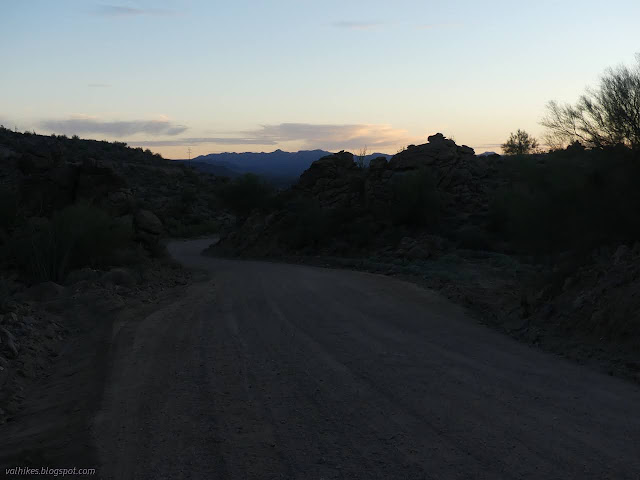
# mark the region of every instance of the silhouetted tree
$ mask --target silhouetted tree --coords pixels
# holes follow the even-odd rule
[[[365,145],[359,152],[356,158],[356,163],[360,169],[364,169],[366,166],[367,146]]]
[[[632,68],[622,66],[608,69],[603,76],[597,89],[588,89],[575,105],[561,105],[554,101],[547,105],[548,113],[541,123],[549,129],[552,141],[556,146],[565,145],[577,141],[587,147],[602,147],[623,144],[634,149],[640,148],[640,54],[636,54],[637,65]]]
[[[219,191],[219,195],[228,208],[234,211],[239,218],[247,218],[254,209],[265,207],[268,200],[273,194],[273,187],[262,178],[254,174],[248,173],[233,180]]]
[[[516,133],[511,133],[510,138],[502,145],[503,153],[507,155],[521,155],[533,153],[537,150],[538,146],[537,140],[525,131],[518,129]]]

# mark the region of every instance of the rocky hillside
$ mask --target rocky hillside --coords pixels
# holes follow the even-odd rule
[[[0,133],[0,193],[6,198],[12,198],[26,216],[48,216],[54,211],[71,204],[86,203],[104,208],[116,216],[132,214],[141,209],[153,212],[162,221],[166,234],[173,236],[207,233],[216,228],[215,220],[221,209],[214,191],[227,180],[217,176],[202,174],[186,166],[175,164],[140,148],[129,148],[124,144],[66,138],[62,136],[44,136],[26,133],[22,134],[3,129]],[[221,217],[222,223],[229,220]]]

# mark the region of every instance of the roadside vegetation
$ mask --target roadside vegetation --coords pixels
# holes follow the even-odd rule
[[[638,156],[626,148],[586,151],[575,149],[553,152],[542,157],[535,156],[518,158],[506,164],[505,174],[509,184],[496,192],[492,201],[490,229],[495,233],[509,241],[517,251],[535,254],[549,254],[572,250],[583,252],[604,244],[632,243],[640,239],[640,219],[637,214],[640,209],[640,191],[637,187],[637,180],[640,176],[640,165]]]
[[[391,205],[391,220],[396,225],[406,225],[415,227],[432,228],[437,227],[441,213],[441,206],[437,186],[432,174],[426,169],[422,169],[416,172],[404,175],[394,180],[392,187],[393,196],[394,200]]]
[[[72,270],[84,267],[96,269],[104,269],[116,266],[126,265],[130,266],[140,261],[140,253],[133,242],[133,232],[130,225],[118,222],[105,211],[89,205],[72,205],[55,212],[52,218],[33,218],[27,219],[24,226],[19,230],[10,243],[10,252],[19,271],[26,273],[29,280],[35,282],[49,281],[63,283],[68,273]]]
[[[255,209],[265,209],[271,206],[271,202],[275,193],[273,187],[263,178],[254,174],[248,173],[232,180],[218,189],[217,194],[220,199],[225,206],[230,209],[238,216],[239,220],[246,219]]]

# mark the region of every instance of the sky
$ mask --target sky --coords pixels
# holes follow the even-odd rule
[[[321,149],[394,153],[406,145],[425,143],[428,136],[440,132],[481,152],[494,151],[518,128],[541,138],[545,131],[539,124],[549,100],[574,103],[587,86],[595,86],[606,67],[634,63],[634,54],[640,51],[639,0],[579,1],[366,0],[176,1],[0,0],[0,125],[25,130],[124,142],[160,153],[167,158],[183,158],[216,152]]]

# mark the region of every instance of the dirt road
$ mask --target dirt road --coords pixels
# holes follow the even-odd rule
[[[116,353],[103,407],[93,427],[103,463],[102,473],[114,479],[397,479],[640,479],[640,387],[596,373],[557,357],[533,350],[474,322],[464,311],[436,294],[405,282],[369,274],[291,265],[207,258],[199,255],[206,241],[171,243],[170,252],[183,264],[207,270],[211,279],[193,285],[185,297],[141,320],[123,326],[115,337]]]

